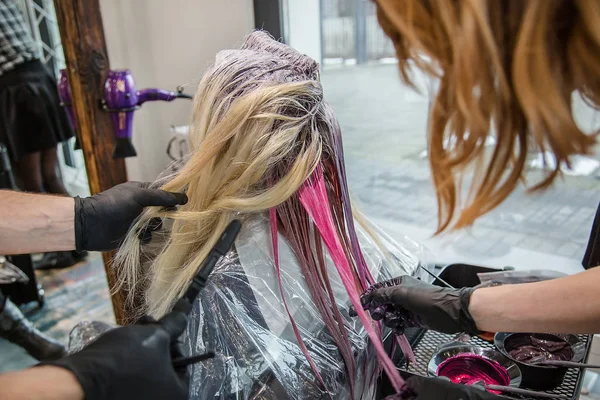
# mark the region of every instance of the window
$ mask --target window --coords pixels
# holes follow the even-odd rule
[[[59,71],[65,68],[65,61],[54,5],[52,0],[16,0],[29,24],[33,37],[39,48],[40,59],[48,66],[55,76],[59,77]],[[89,190],[82,151],[73,151],[75,138],[63,143],[59,156],[60,167],[64,182],[71,195],[89,195]]]
[[[600,181],[598,177],[599,157],[577,157],[571,170],[550,189],[540,195],[529,195],[522,186],[499,207],[479,220],[473,228],[432,238],[436,227],[437,209],[426,152],[427,119],[431,100],[435,92],[435,82],[417,73],[419,93],[401,83],[392,44],[383,33],[377,22],[374,2],[358,0],[286,0],[286,42],[321,61],[325,99],[333,106],[341,123],[350,188],[364,211],[372,220],[394,236],[407,235],[427,246],[427,261],[442,264],[461,262],[496,267],[512,266],[518,269],[553,269],[568,273],[580,271],[582,259],[595,211],[600,199]],[[590,131],[599,127],[598,114],[577,98],[574,103],[578,121],[584,129]],[[542,173],[539,152],[533,151],[529,156],[529,174],[533,183]],[[319,40],[306,43],[318,31]]]

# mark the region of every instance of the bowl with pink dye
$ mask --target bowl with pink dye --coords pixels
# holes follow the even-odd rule
[[[518,366],[508,358],[495,350],[467,344],[454,344],[442,348],[433,355],[428,365],[428,374],[431,376],[446,377],[454,383],[466,385],[472,385],[482,381],[487,384],[517,387],[521,384],[522,375]]]

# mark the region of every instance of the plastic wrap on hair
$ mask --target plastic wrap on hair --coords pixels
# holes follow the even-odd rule
[[[190,367],[190,400],[207,399],[351,399],[347,372],[334,340],[328,332],[313,301],[295,256],[283,237],[279,235],[279,254],[281,277],[289,309],[300,331],[304,342],[326,385],[326,389],[317,381],[306,358],[298,344],[281,298],[274,261],[268,215],[256,215],[244,220],[242,229],[235,243],[235,249],[222,258],[210,277],[206,287],[195,302],[183,340],[187,354],[197,354],[209,351],[217,353],[216,357]],[[378,362],[361,321],[349,316],[350,299],[331,259],[326,252],[326,262],[336,303],[344,320],[348,335],[357,363],[355,398],[374,398],[377,380],[371,378]],[[378,244],[357,222],[357,234],[366,264],[376,281],[383,281],[399,275],[416,275],[420,259],[385,235]],[[77,351],[109,328],[104,324],[84,322],[71,332],[70,351]]]
[[[80,351],[88,344],[104,333],[112,329],[112,326],[103,322],[95,321],[82,321],[73,328],[69,335],[69,339],[68,350],[69,354]]]
[[[233,251],[217,265],[205,289],[195,303],[184,339],[189,353],[216,352],[217,357],[191,367],[190,399],[248,399],[252,398],[271,399],[312,399],[329,398],[344,399],[351,398],[346,368],[333,339],[324,326],[318,310],[311,297],[296,258],[283,237],[279,236],[279,255],[282,285],[285,289],[287,304],[309,353],[325,383],[326,390],[315,377],[310,366],[297,341],[281,297],[273,257],[268,218],[260,216],[245,222]],[[327,265],[336,303],[343,318],[357,363],[356,382],[360,385],[355,392],[355,398],[373,398],[376,380],[370,378],[376,367],[377,359],[361,322],[349,316],[350,299],[331,260],[327,255]],[[394,276],[415,273],[419,261],[411,257],[387,257],[360,227],[357,232],[365,260],[376,280],[384,280]]]

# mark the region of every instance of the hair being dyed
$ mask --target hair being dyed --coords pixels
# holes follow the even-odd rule
[[[380,332],[374,331],[372,322],[360,306],[358,297],[373,280],[363,258],[354,227],[353,215],[359,216],[351,207],[344,171],[340,129],[334,114],[323,98],[317,62],[275,41],[263,32],[255,32],[247,38],[241,50],[218,53],[216,64],[204,75],[195,96],[191,128],[191,159],[162,189],[170,191],[186,191],[190,202],[174,212],[151,208],[144,212],[128,235],[116,258],[117,272],[133,303],[137,294],[144,292],[143,307],[138,311],[159,317],[166,313],[184,292],[210,250],[233,217],[244,219],[256,213],[269,211],[277,270],[277,232],[284,236],[298,260],[312,298],[345,363],[353,396],[356,385],[356,364],[343,320],[335,302],[325,263],[323,240],[327,243],[336,243],[334,256],[328,244],[329,250],[351,298],[376,348],[382,364],[395,386],[399,387],[401,379],[381,346]],[[143,270],[141,264],[145,258],[138,234],[157,217],[172,219],[173,225],[165,244],[149,262],[149,270]],[[310,356],[290,315],[299,344],[321,384],[325,386]],[[311,182],[322,182],[326,197],[315,203],[316,192],[310,192]],[[315,205],[318,215],[330,214],[331,218],[316,227],[314,209],[307,206],[307,202]],[[285,307],[285,287],[280,287]]]
[[[428,138],[429,157],[438,203],[438,233],[449,227],[459,228],[469,225],[505,200],[524,177],[527,153],[533,149],[552,154],[556,167],[532,187],[533,191],[548,188],[558,176],[563,165],[569,165],[569,157],[576,154],[589,154],[596,142],[596,132],[586,135],[575,123],[571,103],[571,94],[578,91],[591,105],[598,106],[600,99],[600,2],[595,0],[376,0],[379,23],[394,44],[403,81],[414,86],[411,69],[416,67],[439,79],[439,89],[431,111]],[[467,200],[463,205],[459,199],[461,178],[470,164],[474,164],[474,175]],[[496,142],[491,155],[484,156],[484,145],[493,128]]]

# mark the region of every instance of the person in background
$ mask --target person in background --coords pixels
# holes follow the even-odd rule
[[[0,144],[6,146],[15,171],[17,184],[22,191],[68,195],[60,173],[58,158],[58,145],[74,135],[67,116],[60,104],[55,78],[40,59],[40,53],[17,2],[13,0],[0,0]],[[83,259],[86,255],[73,252],[52,252],[44,255],[43,259],[37,263],[37,267],[68,267]]]
[[[0,0],[0,140],[8,149],[23,190],[34,192],[69,195],[62,181],[58,167],[57,145],[74,136],[65,111],[61,107],[54,77],[40,60],[39,52],[18,6],[13,0]]]

